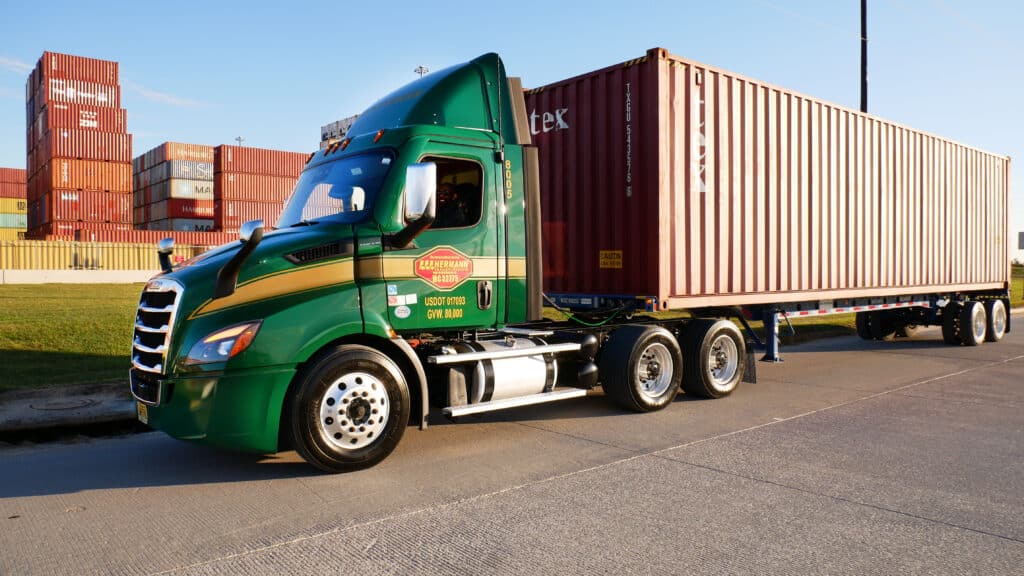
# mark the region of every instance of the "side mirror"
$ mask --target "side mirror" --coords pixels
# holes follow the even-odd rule
[[[431,162],[408,165],[406,174],[404,219],[409,222],[405,228],[390,238],[391,246],[399,249],[407,247],[421,232],[433,224],[436,214],[436,164]]]
[[[159,262],[163,273],[171,272],[173,267],[171,261],[171,257],[175,243],[174,238],[162,238],[158,243],[157,248]]]
[[[240,240],[244,243],[259,243],[262,239],[264,227],[263,220],[251,220],[242,224],[239,231]]]
[[[429,205],[434,203],[436,198],[436,164],[432,162],[411,164],[407,167],[406,176],[405,199],[405,209],[404,216],[406,221],[412,222],[421,218],[426,211]]]

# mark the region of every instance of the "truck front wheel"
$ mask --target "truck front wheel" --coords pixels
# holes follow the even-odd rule
[[[411,403],[407,383],[400,369],[391,359],[374,349],[359,345],[342,345],[322,355],[303,370],[293,403],[291,416],[293,443],[299,454],[312,465],[327,472],[343,472],[369,467],[381,461],[394,450],[403,434],[409,417]]]

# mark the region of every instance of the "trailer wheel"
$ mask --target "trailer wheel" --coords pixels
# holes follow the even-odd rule
[[[950,302],[942,310],[942,334],[944,342],[949,345],[958,345],[961,343],[960,336],[960,319],[961,305]]]
[[[872,338],[876,340],[891,340],[896,332],[896,327],[891,314],[887,311],[874,311],[869,313],[869,321]]]
[[[625,408],[639,412],[649,412],[659,410],[667,406],[676,397],[682,375],[683,360],[679,345],[672,333],[662,327],[627,325],[619,328],[612,333],[602,351],[599,370],[602,386],[606,394],[617,404]]]
[[[855,318],[855,324],[857,333],[860,338],[864,340],[872,340],[873,338],[870,325],[870,317],[868,312],[857,312]]]
[[[980,301],[969,301],[964,305],[960,315],[960,337],[963,344],[967,346],[977,346],[985,341],[987,322],[987,316],[985,312],[985,308]]]
[[[987,321],[985,340],[989,342],[998,342],[1004,337],[1007,321],[1005,303],[1000,299],[985,302],[985,309]]]
[[[746,353],[745,344],[741,334],[734,324],[727,320],[694,320],[688,326],[683,337],[683,344],[685,352],[683,389],[689,394],[707,398],[720,398],[731,394],[742,379],[745,366]]]
[[[381,461],[395,449],[405,430],[411,409],[409,390],[402,372],[392,360],[375,349],[359,345],[343,345],[323,354],[300,374],[300,382],[292,407],[292,440],[297,451],[311,465],[328,472],[343,472],[369,467]]]

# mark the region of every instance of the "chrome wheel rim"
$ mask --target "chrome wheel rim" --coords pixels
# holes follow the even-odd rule
[[[996,301],[992,307],[992,316],[993,314],[992,322],[993,330],[997,336],[1002,335],[1005,329],[1006,321],[1006,311],[1002,301]]]
[[[655,343],[646,347],[642,352],[635,371],[635,380],[639,385],[639,389],[644,396],[654,399],[661,397],[669,388],[673,379],[673,367],[672,356],[667,347],[659,343]]]
[[[726,334],[721,334],[713,340],[708,353],[707,364],[711,384],[717,391],[728,391],[735,385],[734,379],[739,367],[739,358],[738,349],[733,338]]]
[[[984,338],[986,330],[986,319],[981,306],[975,306],[974,313],[972,318],[973,322],[973,332],[976,340],[981,340]]]
[[[380,437],[388,421],[390,403],[386,388],[381,380],[367,372],[351,372],[339,378],[326,390],[319,403],[319,426],[322,436],[334,447],[346,451],[360,449],[370,444]]]

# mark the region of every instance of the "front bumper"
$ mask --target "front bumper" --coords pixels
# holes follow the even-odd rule
[[[209,375],[194,375],[163,378],[159,380],[157,405],[148,406],[148,425],[173,437],[231,449],[272,454],[278,450],[278,437],[284,398],[295,372],[294,367],[287,366],[225,372]],[[133,390],[136,383],[133,375]],[[154,397],[141,397],[150,400]]]

